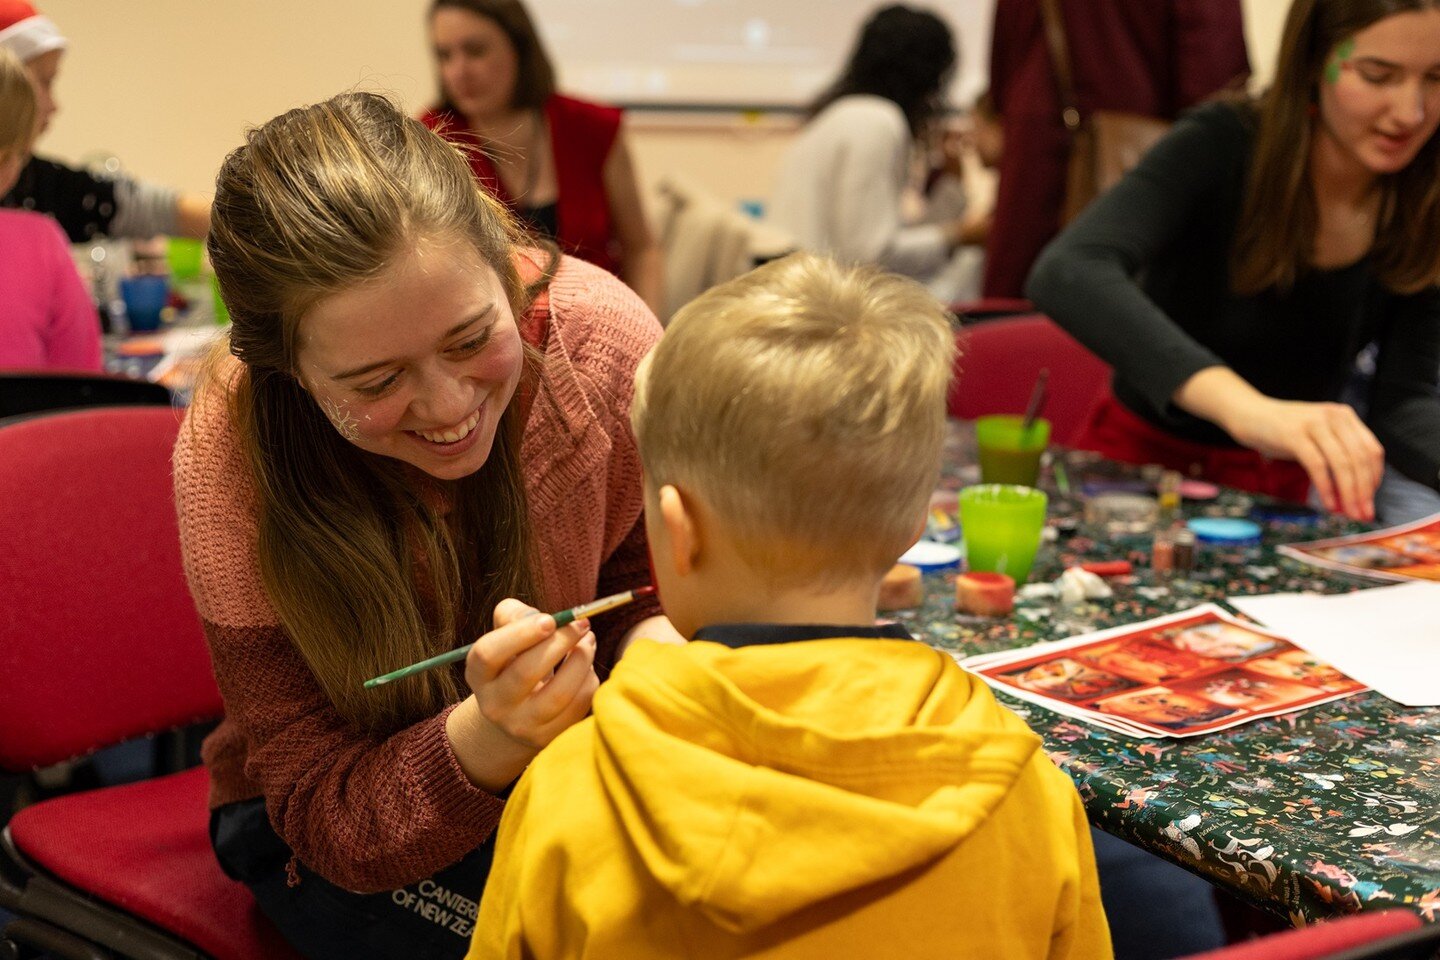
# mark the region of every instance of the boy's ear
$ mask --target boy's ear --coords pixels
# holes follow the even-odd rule
[[[660,488],[658,496],[661,521],[666,531],[673,569],[680,575],[690,575],[700,554],[701,538],[695,515],[685,496],[676,486],[666,484]]]

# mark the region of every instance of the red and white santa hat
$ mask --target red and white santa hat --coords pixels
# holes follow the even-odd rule
[[[23,63],[54,50],[64,49],[68,43],[51,19],[41,15],[27,0],[0,0],[0,47],[10,50]]]

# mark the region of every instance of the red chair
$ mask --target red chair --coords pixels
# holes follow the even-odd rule
[[[989,413],[1024,413],[1040,369],[1049,369],[1048,398],[1043,414],[1052,424],[1052,442],[1064,446],[1070,445],[1084,425],[1091,408],[1107,392],[1110,368],[1047,318],[1033,315],[985,322],[964,327],[958,337],[961,354],[956,364],[956,376],[949,395],[948,412],[953,417],[972,419]]]
[[[0,428],[0,582],[0,770],[22,771],[71,759],[123,741],[221,716],[222,708],[198,619],[183,574],[173,500],[170,462],[180,414],[167,407],[109,407],[38,416]],[[260,913],[247,889],[223,875],[208,840],[207,772],[197,768],[144,782],[61,796],[20,810],[0,837],[0,908],[18,915],[4,930],[4,940],[69,958],[129,957],[250,960],[297,956]]]
[[[1184,960],[1432,960],[1440,949],[1440,924],[1423,927],[1418,915],[1402,908],[1346,916],[1189,957]]]

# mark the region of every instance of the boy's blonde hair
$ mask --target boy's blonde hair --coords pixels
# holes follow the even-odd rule
[[[19,59],[8,49],[0,47],[0,159],[4,159],[14,152],[28,152],[35,132],[37,108],[37,98],[26,69]]]
[[[750,563],[777,581],[837,581],[884,572],[912,542],[938,476],[944,429],[946,396],[956,350],[950,315],[919,283],[869,267],[845,267],[817,255],[796,253],[708,291],[680,310],[637,376],[631,415],[651,495],[666,483],[696,495],[720,517]]]

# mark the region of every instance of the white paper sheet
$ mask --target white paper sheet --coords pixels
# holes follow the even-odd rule
[[[1228,598],[1238,609],[1385,696],[1407,706],[1440,706],[1440,582],[1418,581],[1336,595],[1288,594]]]

